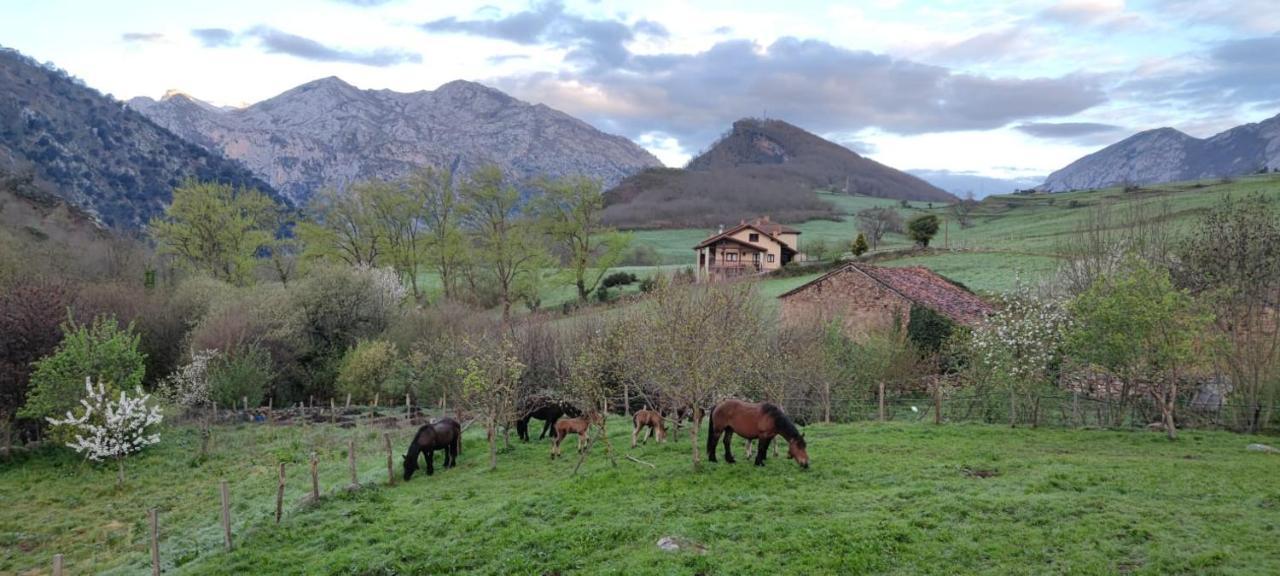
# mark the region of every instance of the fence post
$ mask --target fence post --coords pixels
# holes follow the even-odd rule
[[[331,405],[331,423],[336,423],[336,407],[335,400],[331,397],[330,403]]]
[[[351,487],[357,487],[359,486],[358,480],[356,464],[355,440],[349,440],[349,448],[348,453],[349,467],[351,478]]]
[[[63,563],[64,559],[62,554],[56,554],[53,556],[52,575],[55,576],[63,576]]]
[[[278,480],[278,486],[276,502],[276,512],[275,519],[277,526],[280,522],[282,517],[282,512],[283,500],[286,482],[285,467],[285,462],[279,463]]]
[[[160,564],[158,540],[158,514],[156,508],[151,508],[148,513],[149,526],[150,530],[150,546],[153,576],[159,576],[161,572]]]
[[[373,407],[375,413],[377,409],[379,404],[380,397],[380,393],[375,393],[375,399],[374,397]]]
[[[879,420],[883,423],[886,419],[885,392],[885,385],[883,381],[881,381],[878,386],[879,406]]]
[[[395,481],[394,475],[393,456],[392,446],[389,432],[384,432],[384,440],[387,453],[388,485],[394,485]]]
[[[316,453],[312,451],[310,462],[310,471],[312,486],[312,500],[319,500],[320,494],[318,484],[318,457]]]
[[[224,542],[226,550],[230,551],[232,548],[232,535],[230,521],[230,507],[228,485],[223,479],[220,483],[221,507],[221,516],[224,534]]]
[[[410,394],[406,393],[405,397],[406,415],[406,422],[412,422],[412,416],[410,400]]]
[[[274,422],[273,403],[273,397],[269,396],[268,401],[268,410],[267,419],[269,423]]]
[[[242,396],[242,403],[244,407],[244,411],[248,414],[249,408],[249,407],[247,399],[247,394],[246,396]]]
[[[1079,394],[1078,390],[1074,390],[1072,397],[1072,422],[1073,426],[1078,428],[1080,426],[1078,408],[1078,404]]]
[[[351,394],[349,391],[346,396],[345,408],[350,408],[351,404]]]
[[[942,424],[942,390],[940,381],[935,381],[934,386],[934,398],[935,410],[934,408],[935,416],[934,418],[936,426]]]

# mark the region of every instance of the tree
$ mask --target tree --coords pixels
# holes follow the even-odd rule
[[[55,351],[62,337],[61,324],[67,317],[67,306],[71,301],[71,296],[63,285],[31,280],[24,280],[0,290],[0,427],[3,427],[6,455],[11,454],[12,436],[12,424],[27,397],[30,385],[30,377],[35,361]]]
[[[930,214],[923,214],[912,218],[907,224],[907,228],[908,236],[922,248],[927,248],[931,240],[938,230],[940,225],[939,219],[936,215]]]
[[[1276,323],[1275,304],[1280,301],[1280,214],[1262,195],[1239,200],[1228,197],[1201,218],[1179,249],[1178,284],[1189,289],[1214,312],[1214,327],[1222,337],[1213,350],[1219,369],[1231,377],[1231,396],[1238,406],[1238,418],[1244,430],[1255,434],[1270,420],[1272,407],[1280,393],[1280,330]]]
[[[407,366],[402,359],[395,344],[382,340],[367,340],[359,342],[355,347],[348,350],[342,361],[336,383],[338,392],[348,394],[358,402],[367,403],[372,401],[377,393],[385,397],[395,397],[404,395],[408,390]]]
[[[1019,417],[1019,398],[1032,404],[1031,419],[1034,426],[1038,420],[1038,405],[1033,398],[1049,385],[1057,368],[1061,363],[1066,334],[1072,323],[1068,314],[1059,301],[1038,295],[1029,285],[1019,282],[1014,291],[1001,296],[999,310],[974,330],[970,341],[971,367],[981,371],[988,381],[1009,392],[1009,419],[1011,427],[1017,424]]]
[[[902,218],[898,211],[892,208],[884,207],[876,207],[864,209],[856,213],[857,227],[869,242],[872,250],[878,249],[880,243],[887,232],[902,232]]]
[[[467,257],[467,244],[460,224],[462,213],[453,185],[454,179],[452,172],[427,167],[416,171],[408,177],[408,186],[415,200],[422,208],[422,224],[426,233],[426,255],[424,259],[439,274],[445,298],[456,297],[459,271],[465,264]]]
[[[201,456],[207,455],[211,426],[211,413],[206,409],[211,406],[212,400],[209,373],[210,364],[219,354],[218,350],[207,349],[192,354],[191,361],[180,367],[160,382],[159,390],[162,396],[173,405],[188,413],[205,408],[205,417],[199,419],[201,427]]]
[[[407,277],[415,300],[421,296],[418,284],[419,265],[425,256],[424,252],[428,243],[428,232],[423,225],[426,206],[407,184],[380,183],[369,185],[367,197],[373,226],[378,229],[377,238],[381,245],[378,249],[379,257],[403,277]]]
[[[63,324],[64,337],[53,354],[36,362],[26,403],[19,414],[24,417],[46,418],[69,410],[79,404],[82,379],[89,375],[117,389],[125,390],[141,386],[145,372],[145,355],[138,351],[139,339],[131,324],[122,329],[113,316],[99,316],[89,325],[79,325],[70,320]]]
[[[1167,271],[1132,258],[1125,270],[1113,276],[1102,278],[1072,303],[1075,325],[1070,332],[1069,345],[1077,357],[1105,368],[1129,382],[1142,385],[1159,406],[1168,438],[1176,439],[1174,412],[1178,380],[1186,367],[1194,362],[1195,343],[1209,319],[1198,312],[1189,294],[1174,287]]]
[[[869,246],[865,234],[860,232],[852,243],[850,250],[855,257],[859,257],[869,250]]]
[[[967,191],[963,199],[959,200],[951,205],[951,212],[954,218],[962,228],[969,228],[972,224],[971,215],[973,208],[977,206],[977,202],[972,191]]]
[[[208,375],[210,393],[212,400],[223,406],[234,406],[246,403],[252,406],[261,405],[273,377],[273,365],[269,352],[254,344],[244,344],[211,360]]]
[[[630,243],[630,236],[603,225],[601,219],[604,203],[599,181],[580,176],[554,180],[543,180],[537,184],[543,195],[534,203],[534,211],[540,219],[543,229],[562,252],[572,274],[579,300],[585,303],[609,270],[620,263]]]
[[[515,353],[513,343],[507,338],[482,337],[468,342],[467,347],[471,350],[467,357],[465,368],[458,371],[462,381],[462,400],[469,412],[477,413],[485,426],[489,448],[491,470],[496,468],[497,440],[498,428],[515,420],[517,416],[517,401],[518,385],[525,368]]]
[[[122,389],[115,401],[111,399],[104,384],[100,381],[95,389],[90,378],[85,378],[85,395],[80,402],[84,409],[78,416],[69,411],[63,419],[47,418],[48,423],[56,427],[66,427],[74,432],[76,440],[66,445],[96,462],[108,459],[116,459],[118,466],[117,484],[123,484],[125,477],[124,459],[128,456],[160,441],[159,434],[152,431],[152,427],[163,421],[158,406],[149,403],[150,396],[143,393],[141,387],[135,387],[135,397],[131,398]]]
[[[829,245],[824,239],[819,238],[809,242],[803,247],[807,257],[817,261],[822,261],[831,257],[831,249]]]
[[[160,253],[176,255],[183,266],[241,286],[250,282],[257,254],[273,241],[277,207],[271,199],[254,189],[237,189],[224,184],[189,181],[173,191],[173,200],[162,217],[153,218],[149,226],[151,236],[157,242]]]
[[[346,191],[331,189],[322,190],[313,197],[306,211],[306,219],[298,224],[297,232],[305,247],[303,254],[305,260],[326,260],[343,262],[351,266],[378,266],[379,249],[385,245],[381,237],[382,229],[377,223],[372,205],[372,197],[380,193],[384,183],[357,183]]]
[[[534,223],[517,215],[519,192],[505,180],[497,166],[490,165],[476,170],[461,191],[463,203],[463,223],[471,235],[475,246],[476,262],[491,279],[502,309],[503,322],[509,321],[512,304],[516,302],[522,283],[529,282],[528,276],[541,273],[546,263],[546,254],[538,240]]]

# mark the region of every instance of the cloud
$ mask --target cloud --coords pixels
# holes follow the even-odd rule
[[[1014,127],[1015,129],[1032,136],[1040,138],[1059,139],[1073,139],[1086,136],[1092,136],[1105,133],[1113,133],[1124,129],[1119,126],[1101,123],[1075,122],[1048,123],[1043,122],[1027,122]]]
[[[384,5],[396,0],[333,0],[333,1],[360,7],[374,7]]]
[[[1274,0],[1215,0],[1211,2],[1203,0],[1156,0],[1153,9],[1159,13],[1178,17],[1189,23],[1200,24],[1211,24],[1251,34],[1263,34],[1280,32],[1280,12],[1276,8]]]
[[[1036,44],[1025,28],[1015,27],[999,31],[981,33],[958,42],[937,47],[927,52],[927,59],[934,62],[959,64],[996,61],[1020,55],[1035,48]]]
[[[1190,62],[1181,66],[1157,70],[1145,75],[1135,74],[1136,78],[1121,84],[1116,91],[1132,99],[1150,103],[1183,106],[1200,111],[1234,111],[1239,104],[1250,104],[1272,106],[1280,104],[1280,59],[1280,33],[1275,35],[1239,38],[1220,42],[1206,47],[1204,52],[1193,55]]]
[[[234,45],[236,36],[234,32],[230,30],[221,28],[204,28],[200,29],[194,29],[190,32],[206,47],[221,47]]]
[[[822,41],[783,38],[765,47],[746,40],[724,40],[704,52],[689,54],[628,55],[619,66],[586,68],[494,79],[493,84],[521,98],[543,102],[592,121],[607,130],[632,135],[657,130],[675,136],[690,150],[707,143],[736,118],[763,114],[829,133],[853,133],[868,127],[905,134],[998,128],[1015,121],[1069,116],[1107,101],[1097,79],[1083,74],[1055,78],[999,78],[954,72],[948,68],[838,47]]]
[[[624,63],[629,56],[626,44],[638,36],[667,37],[668,31],[660,23],[642,19],[632,24],[614,20],[598,20],[567,13],[562,3],[554,0],[535,5],[531,9],[501,17],[466,20],[453,17],[448,17],[420,24],[420,29],[433,33],[458,33],[499,39],[525,45],[546,44],[568,50],[566,60],[600,66],[615,66]]]
[[[488,63],[495,65],[500,65],[511,61],[524,60],[528,60],[530,56],[523,54],[506,54],[500,55],[491,56],[486,59]]]
[[[1041,11],[1038,16],[1041,21],[1074,27],[1089,26],[1112,32],[1138,29],[1146,26],[1146,22],[1141,16],[1127,10],[1125,0],[1063,0]]]
[[[852,139],[838,140],[837,143],[852,151],[861,155],[873,155],[878,151],[878,147],[873,143],[861,140]]]
[[[248,35],[255,37],[266,52],[285,54],[309,60],[328,62],[343,62],[378,67],[383,67],[406,63],[418,63],[422,61],[420,54],[391,48],[380,48],[365,52],[344,50],[328,46],[309,38],[287,33],[270,27],[260,26],[249,31]]]
[[[164,34],[160,33],[152,33],[130,32],[121,35],[121,39],[126,42],[155,42],[164,39]]]

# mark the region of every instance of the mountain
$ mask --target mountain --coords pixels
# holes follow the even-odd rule
[[[778,222],[796,222],[816,218],[839,218],[833,205],[818,198],[818,190],[896,199],[949,202],[956,197],[914,176],[869,160],[845,148],[781,120],[741,119],[709,149],[691,160],[685,169],[648,169],[625,180],[606,193],[605,220],[625,228],[709,227],[766,214]]]
[[[131,99],[130,106],[188,140],[242,162],[299,204],[319,189],[370,179],[395,179],[419,166],[456,167],[463,173],[490,161],[520,182],[539,176],[580,174],[600,179],[607,187],[644,168],[662,165],[655,157],[626,138],[602,133],[584,122],[546,106],[526,103],[478,83],[455,80],[432,91],[401,93],[388,90],[361,90],[333,76],[301,85],[272,98],[240,109],[223,109],[173,91],[158,101],[147,98]]]
[[[1035,188],[1044,181],[1044,177],[995,178],[972,173],[944,170],[915,169],[907,172],[924,180],[929,183],[954,195],[962,198],[971,193],[977,200],[991,195],[1010,194],[1018,190]]]
[[[1052,192],[1099,188],[1124,184],[1145,184],[1235,176],[1254,173],[1263,169],[1272,170],[1280,169],[1280,114],[1262,122],[1242,125],[1205,139],[1195,138],[1172,128],[1163,128],[1141,132],[1097,152],[1088,155],[1049,175],[1040,189]]]
[[[0,171],[11,174],[30,174],[38,187],[53,191],[108,226],[120,229],[140,228],[170,200],[172,189],[188,178],[219,181],[238,186],[256,187],[273,196],[274,190],[242,166],[185,141],[112,98],[87,87],[60,70],[41,64],[13,50],[0,49]]]

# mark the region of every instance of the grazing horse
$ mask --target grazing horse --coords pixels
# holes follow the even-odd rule
[[[421,427],[410,444],[403,463],[405,481],[409,481],[418,467],[418,457],[420,453],[425,453],[427,465],[425,473],[429,476],[434,473],[434,450],[443,449],[445,454],[444,467],[449,468],[456,466],[457,455],[460,451],[462,429],[459,423],[451,418],[445,417]]]
[[[582,453],[590,424],[600,422],[602,418],[600,414],[594,413],[586,417],[579,417],[566,419],[556,422],[554,429],[555,434],[551,451],[551,458],[555,459],[561,454],[560,443],[570,433],[578,435],[578,452]]]
[[[518,436],[521,440],[526,442],[530,440],[528,428],[529,421],[535,418],[545,422],[539,438],[541,440],[552,432],[558,420],[563,416],[578,417],[582,413],[574,406],[565,402],[552,400],[540,397],[531,400],[516,424]]]
[[[657,440],[660,444],[666,441],[666,429],[664,421],[660,413],[652,410],[643,409],[634,413],[633,420],[633,430],[631,442],[631,447],[635,448],[637,444],[637,434],[640,434],[640,442],[644,444],[647,439],[656,435]],[[641,433],[641,430],[647,428],[645,432]]]
[[[757,439],[759,444],[754,464],[764,466],[769,445],[774,436],[780,435],[789,442],[788,456],[796,461],[803,468],[809,468],[805,439],[788,416],[777,406],[769,403],[757,404],[729,398],[717,405],[712,411],[709,420],[707,452],[709,462],[716,462],[716,443],[724,433],[724,458],[727,463],[735,462],[730,449],[732,434],[737,434],[749,439]]]

